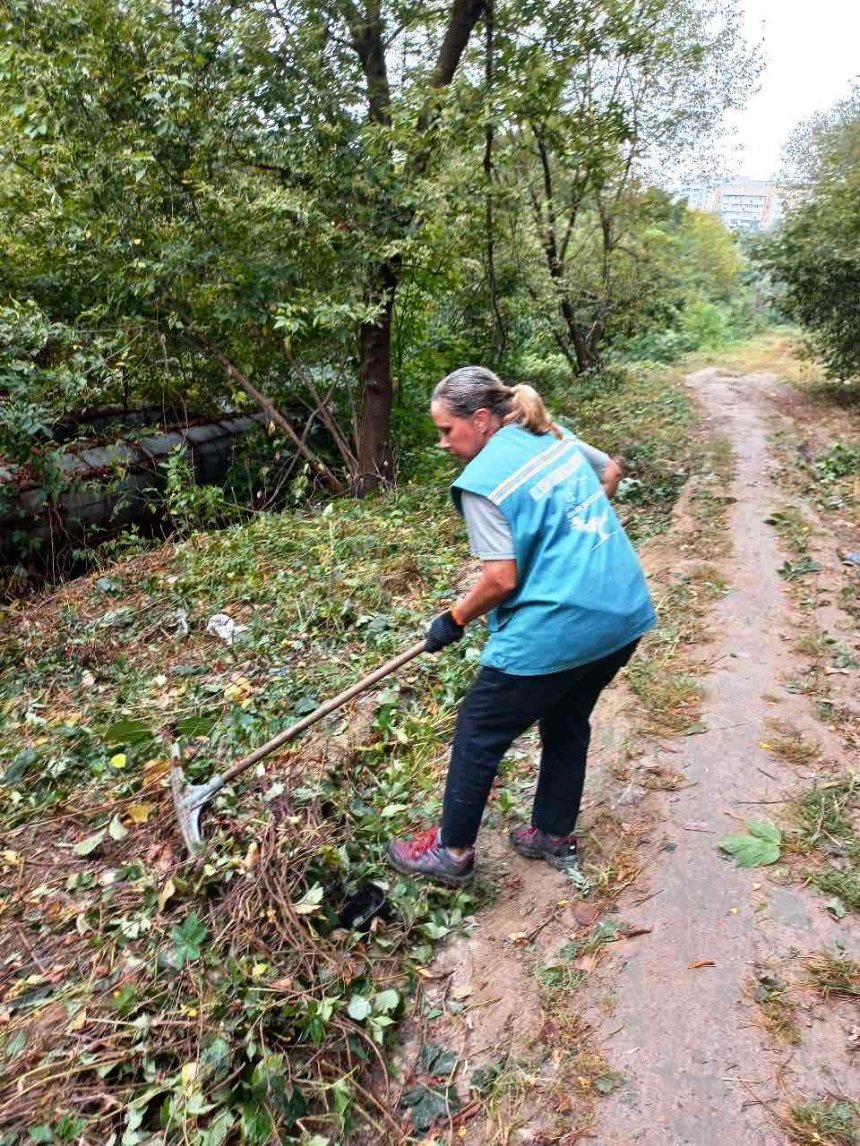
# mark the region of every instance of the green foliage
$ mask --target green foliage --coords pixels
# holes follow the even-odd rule
[[[855,819],[860,803],[860,778],[849,775],[838,783],[810,789],[792,807],[793,818],[797,826],[795,845],[799,851],[820,861],[808,873],[808,880],[823,893],[831,898],[824,906],[839,919],[848,911],[860,913],[860,836],[856,830]]]
[[[757,245],[754,253],[758,261],[782,289],[780,305],[785,314],[802,325],[811,333],[815,350],[831,377],[850,377],[860,372],[860,345],[855,335],[860,321],[860,172],[856,159],[860,138],[860,86],[828,116],[810,124],[807,138],[796,137],[794,147],[801,146],[807,154],[800,162],[807,185],[796,193],[796,201],[778,233]]]
[[[793,1105],[782,1122],[790,1143],[800,1146],[815,1146],[824,1142],[831,1146],[860,1146],[860,1103],[847,1097],[842,1099],[836,1098],[822,1098]]]
[[[747,820],[746,825],[749,834],[739,834],[726,837],[720,841],[717,846],[728,854],[732,856],[740,867],[752,867],[768,865],[777,862],[781,855],[782,836],[778,828],[773,824],[763,821]]]
[[[398,407],[394,429],[401,458],[413,456],[411,418],[440,374],[468,359],[492,361],[557,387],[597,361],[602,344],[674,327],[687,301],[723,304],[734,271],[733,256],[700,219],[679,239],[666,197],[648,188],[648,163],[684,148],[715,123],[747,65],[734,22],[711,0],[653,0],[637,6],[563,0],[537,7],[514,0],[496,10],[493,90],[485,89],[477,35],[467,41],[463,61],[443,56],[452,5],[417,5],[405,23],[387,11],[357,28],[352,5],[292,4],[285,36],[278,9],[221,2],[185,5],[182,13],[149,0],[119,6],[114,0],[19,1],[4,9],[0,55],[0,298],[23,343],[12,355],[20,393],[7,396],[8,447],[25,461],[67,410],[111,402],[141,403],[194,413],[244,408],[251,401],[237,381],[238,369],[281,407],[317,407],[319,397],[344,432],[343,462],[353,475],[357,462],[347,454],[363,424],[362,391],[372,365],[382,389],[392,366]],[[571,205],[559,234],[560,278],[547,261],[545,225],[549,203]],[[713,338],[716,316],[691,311],[694,332]],[[224,505],[197,504],[188,521],[219,517]],[[679,294],[673,269],[682,263],[696,283]],[[488,125],[495,131],[490,172],[482,165]],[[617,73],[638,83],[618,82],[611,100],[606,77]],[[557,309],[565,298],[577,312],[569,324]],[[390,363],[384,329],[394,302]],[[571,331],[587,332],[584,363]],[[366,348],[375,330],[381,341],[375,359]],[[543,185],[546,158],[556,189]]]
[[[726,298],[738,271],[737,254],[724,248],[718,224],[714,242],[710,222],[688,229],[684,251],[671,233],[684,211],[648,184],[649,166],[672,160],[715,127],[725,106],[756,68],[742,42],[735,17],[721,4],[654,1],[639,5],[611,5],[595,0],[584,4],[557,2],[533,11],[526,36],[518,28],[506,29],[500,50],[504,79],[495,98],[513,125],[496,154],[502,193],[497,210],[508,213],[518,201],[515,189],[527,186],[531,208],[523,221],[511,227],[515,242],[507,256],[520,268],[518,279],[538,302],[539,321],[578,375],[598,365],[604,343],[631,337],[645,326],[671,325],[676,268],[688,254],[697,293]],[[538,56],[533,47],[538,40],[544,47]]]
[[[744,281],[750,276],[736,239],[717,218],[676,206],[659,225],[663,243],[659,259],[653,259],[648,267],[649,287],[655,301],[634,311],[630,334],[619,340],[617,350],[624,358],[669,363],[687,353],[715,348],[729,341],[748,335],[753,328],[751,287]],[[649,298],[647,290],[641,295],[642,304]]]
[[[199,863],[181,863],[168,795],[159,787],[165,739],[182,727],[189,776],[201,779],[282,729],[309,700],[332,695],[416,638],[449,589],[465,548],[439,472],[436,491],[422,487],[357,502],[335,502],[323,512],[265,516],[210,537],[198,534],[186,545],[79,583],[68,610],[57,600],[45,628],[31,634],[24,668],[13,626],[3,625],[0,652],[3,884],[24,859],[24,882],[4,900],[4,911],[46,951],[65,952],[63,996],[70,1020],[53,1026],[50,1044],[29,1036],[52,1002],[50,993],[14,1015],[0,1049],[38,1085],[27,1095],[30,1123],[59,1136],[56,1088],[38,1083],[56,1053],[65,1055],[97,1029],[99,1050],[73,1081],[76,1091],[115,1094],[110,1121],[80,1129],[76,1137],[115,1132],[132,1143],[177,1132],[196,1146],[211,1146],[241,1133],[249,1142],[302,1141],[298,1118],[344,1135],[362,1121],[362,1100],[351,1081],[397,1027],[413,968],[431,957],[434,943],[459,929],[476,902],[468,896],[391,878],[381,853],[389,836],[438,814],[439,774],[456,704],[473,671],[477,641],[411,667],[408,687],[386,689],[358,742],[338,766],[321,766],[310,741],[240,792],[227,791],[203,818],[208,847]],[[367,879],[386,885],[390,919],[367,935],[337,926],[339,906]],[[55,919],[27,898],[42,847],[50,846],[53,876],[76,909]],[[207,618],[220,607],[249,609],[247,638],[228,647],[205,633]],[[70,806],[76,813],[43,836],[30,826]],[[120,971],[93,986],[90,956]],[[327,731],[329,756],[346,726],[337,716]]]
[[[192,462],[186,449],[178,446],[161,465],[165,478],[163,493],[153,490],[162,504],[179,536],[187,536],[192,532],[218,529],[239,519],[241,512],[240,507],[229,501],[222,487],[210,484],[202,485],[197,483]]]
[[[860,472],[860,446],[849,443],[837,442],[825,453],[816,458],[814,464],[815,473],[822,481],[829,482],[837,481],[842,478],[851,476]]]
[[[181,969],[186,963],[198,960],[201,954],[201,946],[207,935],[207,930],[201,923],[195,913],[191,913],[185,921],[179,926],[171,929],[171,938],[174,942],[171,954],[173,965]]]

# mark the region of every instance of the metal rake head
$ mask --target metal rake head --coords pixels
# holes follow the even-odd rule
[[[207,785],[194,785],[187,783],[181,766],[175,765],[171,768],[171,784],[174,807],[180,831],[189,852],[192,856],[203,847],[203,842],[200,830],[200,816],[202,808],[201,793]]]
[[[193,784],[188,782],[180,765],[181,753],[179,744],[173,743],[171,750],[171,755],[174,762],[171,771],[171,787],[174,806],[180,831],[189,853],[193,856],[204,846],[200,825],[201,812],[206,803],[224,786],[224,775],[217,775],[202,784]]]

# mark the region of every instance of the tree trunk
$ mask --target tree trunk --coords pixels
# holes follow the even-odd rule
[[[363,407],[358,447],[358,469],[356,491],[361,497],[379,485],[390,485],[394,479],[393,455],[390,438],[390,419],[393,400],[393,384],[391,370],[391,337],[395,293],[399,278],[398,269],[390,264],[382,268],[381,293],[385,300],[382,313],[374,323],[363,323],[359,332],[360,381],[363,398]]]
[[[372,271],[368,288],[369,298],[382,304],[382,311],[374,323],[363,323],[359,330],[359,370],[363,402],[362,423],[359,431],[357,493],[363,495],[379,485],[390,485],[394,479],[393,451],[390,439],[390,420],[393,397],[391,366],[391,337],[395,295],[401,276],[399,259],[388,259]],[[380,0],[368,0],[364,6],[347,5],[347,17],[352,43],[366,77],[369,121],[385,127],[391,124],[391,98],[385,54],[385,23]],[[452,0],[445,33],[429,83],[431,93],[447,87],[454,77],[475,25],[484,13],[486,0]],[[432,156],[433,142],[431,127],[434,115],[432,98],[427,99],[416,124],[416,142],[408,166],[411,176],[418,176],[425,172]],[[384,216],[398,216],[401,233],[405,236],[415,211],[411,206],[403,210],[384,196],[379,208]],[[395,178],[394,165],[390,163],[389,176]]]
[[[582,374],[596,364],[585,339],[579,326],[572,303],[567,295],[562,293],[560,297],[560,310],[566,326],[570,340],[573,346],[578,374]]]

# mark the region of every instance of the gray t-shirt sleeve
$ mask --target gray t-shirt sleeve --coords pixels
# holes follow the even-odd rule
[[[467,491],[462,491],[461,506],[467,529],[471,554],[482,560],[508,560],[515,559],[515,550],[512,532],[502,511],[484,496]]]
[[[577,444],[591,467],[597,475],[599,480],[602,480],[606,469],[612,459],[604,452],[592,446],[574,435]]]
[[[610,456],[583,440],[562,420],[558,423],[566,434],[570,435],[576,443],[600,481],[602,481],[607,467],[613,460]]]

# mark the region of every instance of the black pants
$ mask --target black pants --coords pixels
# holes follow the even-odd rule
[[[563,672],[536,676],[511,675],[492,668],[483,668],[460,707],[444,796],[442,843],[452,847],[469,847],[475,842],[486,802],[501,759],[514,740],[538,721],[543,749],[531,825],[553,836],[567,836],[574,828],[582,796],[590,736],[590,716],[600,694],[632,656],[638,640],[608,656]]]

